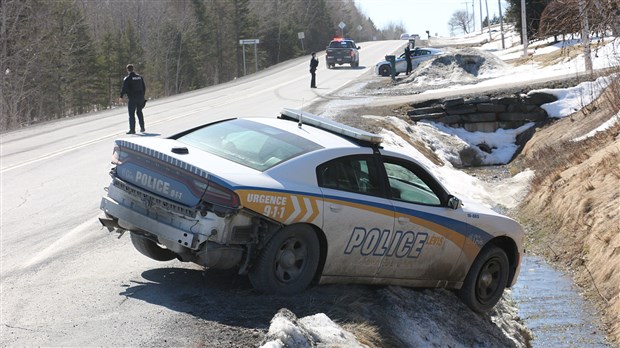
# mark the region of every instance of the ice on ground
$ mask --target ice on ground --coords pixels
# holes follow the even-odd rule
[[[294,347],[304,348],[317,347],[339,347],[362,348],[366,346],[359,343],[353,334],[343,329],[331,320],[327,315],[320,313],[299,319],[289,309],[280,309],[278,313],[273,318],[267,335],[266,342],[260,348],[271,348]]]

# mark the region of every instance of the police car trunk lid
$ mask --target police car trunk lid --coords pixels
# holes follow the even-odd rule
[[[205,193],[209,190],[209,201],[218,200],[217,194],[222,194],[222,201],[213,203],[228,203],[227,195],[233,192],[222,189],[230,186],[221,176],[214,175],[213,171],[236,172],[256,172],[251,169],[211,154],[188,146],[175,140],[146,138],[147,139],[131,139],[120,139],[115,141],[115,158],[117,159],[116,176],[125,182],[138,187],[160,197],[191,207],[198,205],[205,197]]]

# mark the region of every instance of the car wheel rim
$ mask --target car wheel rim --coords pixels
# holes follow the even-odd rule
[[[302,272],[305,265],[305,261],[307,257],[307,247],[302,241],[296,238],[291,238],[282,244],[275,258],[275,272],[277,279],[281,282],[286,283],[294,281]]]
[[[480,272],[478,279],[476,290],[476,294],[480,302],[485,303],[492,299],[496,294],[497,290],[500,285],[499,282],[501,275],[501,266],[500,261],[494,258],[486,262]]]

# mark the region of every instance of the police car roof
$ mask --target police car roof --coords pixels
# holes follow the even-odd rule
[[[315,127],[354,141],[364,146],[379,146],[383,140],[382,136],[372,133],[322,117],[296,109],[286,108],[282,109],[280,118],[296,121],[301,128],[305,124]]]

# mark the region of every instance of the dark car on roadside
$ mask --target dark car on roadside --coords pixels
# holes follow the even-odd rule
[[[359,51],[362,47],[357,46],[353,40],[348,38],[334,38],[329,44],[326,49],[326,64],[328,68],[333,68],[337,65],[350,64],[351,67],[359,67]]]

